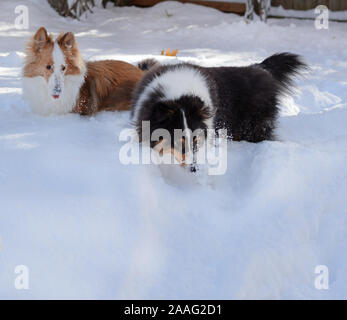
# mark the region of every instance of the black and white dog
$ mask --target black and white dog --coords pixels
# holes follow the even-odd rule
[[[227,129],[228,138],[238,141],[243,140],[251,142],[259,142],[265,140],[273,140],[275,136],[276,121],[279,111],[278,107],[280,94],[290,91],[293,76],[306,67],[299,56],[289,53],[280,53],[269,57],[261,63],[245,67],[214,67],[208,68],[186,63],[174,65],[160,65],[154,61],[148,61],[144,62],[149,70],[135,90],[132,109],[132,117],[141,141],[142,137],[142,121],[150,121],[150,132],[160,128],[168,130],[171,136],[169,151],[174,155],[181,154],[181,161],[184,161],[185,150],[177,150],[177,142],[174,138],[174,129],[190,129],[193,133],[196,129],[209,130]],[[156,143],[151,141],[151,147],[155,147]],[[150,64],[155,64],[151,69]]]

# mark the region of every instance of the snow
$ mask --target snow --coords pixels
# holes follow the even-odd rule
[[[17,30],[14,25],[15,16],[14,9],[23,2],[3,0],[0,16],[0,298],[20,299],[55,298],[109,299],[126,298],[146,299],[155,298],[211,298],[328,299],[347,298],[347,227],[346,223],[347,161],[347,24],[330,22],[329,30],[315,30],[313,20],[270,19],[267,25],[260,22],[245,23],[242,17],[191,4],[165,3],[146,9],[129,7],[104,9],[96,7],[82,22],[59,17],[45,1],[32,0],[25,2],[29,9],[30,30]],[[197,62],[203,66],[242,65],[258,62],[276,52],[289,51],[303,55],[312,69],[296,81],[297,89],[294,95],[283,100],[277,141],[254,144],[243,142],[230,142],[228,148],[228,172],[223,176],[208,176],[204,184],[180,167],[161,168],[149,165],[125,166],[118,162],[118,153],[123,144],[118,138],[122,129],[129,128],[130,112],[102,113],[90,118],[71,114],[43,117],[33,114],[21,95],[21,70],[25,41],[41,26],[46,26],[50,32],[74,31],[85,59],[119,59],[135,63],[143,58],[154,57],[169,60],[158,56],[162,49],[179,49],[179,60]],[[17,265],[25,265],[30,270],[30,290],[17,290],[14,285]],[[326,265],[329,269],[329,290],[317,290],[314,285],[316,265]]]
[[[316,13],[315,9],[307,10],[291,10],[285,9],[281,6],[276,7],[272,6],[271,9],[270,14],[274,16],[286,17],[307,18],[314,19],[316,18],[318,14]],[[347,11],[334,11],[330,10],[329,13],[329,18],[334,20],[346,22],[347,18]],[[318,9],[319,14],[322,12]]]

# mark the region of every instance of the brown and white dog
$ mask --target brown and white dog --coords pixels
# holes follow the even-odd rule
[[[33,111],[43,115],[73,112],[85,115],[89,115],[102,110],[126,110],[130,108],[133,89],[143,75],[142,70],[126,62],[111,60],[98,61],[84,63],[72,32],[62,33],[54,41],[52,35],[48,35],[45,28],[41,27],[28,44],[26,51],[26,57],[23,72],[23,96],[28,100]]]

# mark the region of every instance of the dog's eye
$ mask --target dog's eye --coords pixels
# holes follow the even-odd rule
[[[66,67],[63,65],[62,64],[61,70],[64,71],[65,71]]]
[[[46,66],[47,70],[51,70],[51,65],[48,65]]]

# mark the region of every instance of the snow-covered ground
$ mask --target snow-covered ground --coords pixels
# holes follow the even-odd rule
[[[306,10],[287,10],[285,9],[281,6],[276,7],[272,6],[270,10],[270,15],[274,16],[285,17],[290,17],[303,18],[314,19],[318,16],[317,15],[322,13],[321,8],[323,7],[317,7],[316,9]],[[333,20],[346,22],[347,20],[347,11],[331,11],[330,9],[329,14],[329,18]]]
[[[347,298],[347,23],[330,23],[329,30],[315,30],[313,21],[286,19],[269,21],[268,26],[259,22],[247,24],[238,16],[188,4],[166,3],[148,9],[130,8],[94,9],[94,13],[80,22],[59,17],[44,0],[20,1],[2,0],[0,17],[0,298],[270,298],[274,299],[293,298],[306,299]],[[303,55],[312,69],[296,82],[298,88],[294,98],[284,99],[278,131],[279,141],[255,144],[230,142],[228,150],[228,170],[225,175],[211,177],[208,184],[197,183],[191,174],[173,166],[171,173],[165,173],[156,166],[125,166],[119,163],[118,154],[123,142],[117,141],[120,130],[129,127],[129,113],[101,113],[91,119],[73,114],[43,117],[33,114],[21,96],[20,73],[25,42],[42,25],[51,32],[74,31],[85,59],[115,58],[135,63],[145,57],[157,57],[162,49],[179,49],[179,59],[198,63],[205,66],[245,65],[259,61],[276,52],[289,51]],[[29,7],[29,30],[18,30],[14,28],[15,6],[23,4]],[[314,285],[316,265],[326,265],[329,269],[329,290],[317,290]],[[29,267],[30,290],[16,290],[14,283],[18,264]]]

